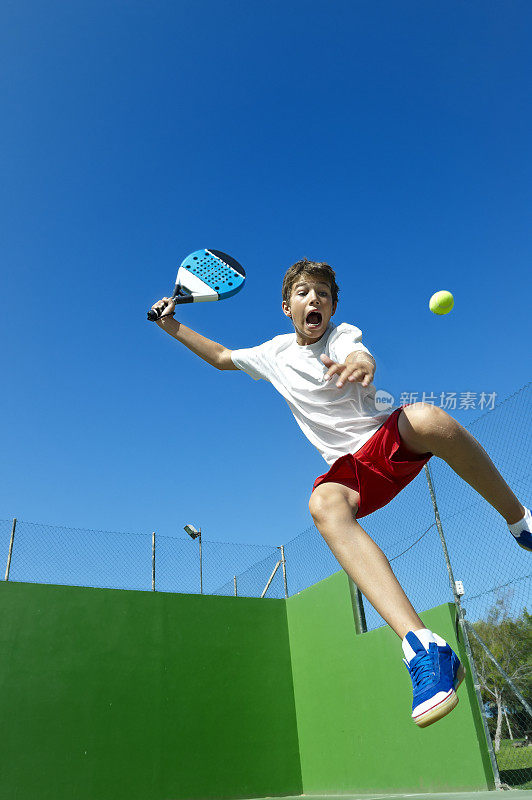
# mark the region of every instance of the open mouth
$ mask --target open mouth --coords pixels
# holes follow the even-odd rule
[[[312,311],[307,314],[306,319],[306,323],[309,328],[316,328],[320,326],[322,321],[322,314],[318,311]]]

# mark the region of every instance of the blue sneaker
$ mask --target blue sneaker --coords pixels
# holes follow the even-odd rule
[[[522,548],[528,551],[532,551],[532,535],[529,530],[524,530],[518,535],[513,535],[518,545]]]
[[[532,552],[532,515],[530,509],[524,507],[525,511],[524,517],[519,521],[508,526],[510,532],[515,539],[518,545],[523,549]]]
[[[403,661],[410,674],[413,686],[412,720],[420,727],[425,727],[435,722],[453,710],[459,702],[456,691],[465,677],[465,669],[452,649],[441,637],[435,636],[436,642],[429,642],[428,651],[418,637],[412,632],[408,632],[403,643],[403,649],[406,657]]]

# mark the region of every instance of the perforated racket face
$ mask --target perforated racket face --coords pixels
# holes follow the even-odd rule
[[[181,267],[187,270],[199,279],[218,295],[218,299],[224,299],[233,295],[241,289],[245,281],[245,270],[234,258],[220,251],[212,249],[204,249],[193,252],[182,262]],[[181,284],[186,286],[186,277],[180,272]]]

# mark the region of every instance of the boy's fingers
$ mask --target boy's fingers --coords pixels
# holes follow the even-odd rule
[[[327,382],[336,374],[338,374],[338,379],[336,384],[338,388],[342,387],[346,381],[353,382],[360,382],[365,386],[370,385],[372,378],[372,372],[367,366],[348,364],[348,365],[336,363],[326,356],[322,354],[321,358],[324,363],[329,362],[329,368],[324,377]]]
[[[336,385],[340,388],[344,384],[346,380],[352,380],[355,372],[357,368],[351,365],[344,367],[342,372]]]
[[[356,367],[354,371],[348,376],[348,381],[353,382],[361,382],[363,386],[367,386],[371,381],[372,377],[371,373],[367,368],[361,367]]]
[[[364,373],[366,374],[362,376],[363,379],[361,380],[362,386],[366,387],[367,386],[372,382],[373,376],[372,372],[371,371]]]
[[[352,382],[356,381],[360,381],[364,376],[367,372],[359,367],[357,367],[349,377],[349,380]]]
[[[158,317],[159,320],[166,316],[171,316],[175,308],[175,301],[171,298],[165,297],[153,304],[152,309],[160,313]]]
[[[154,309],[161,308],[165,308],[169,301],[169,300],[170,299],[165,297],[155,303],[152,307]]]
[[[339,364],[326,356],[320,356],[325,363],[325,359],[328,363],[325,364],[329,368],[325,374],[325,379],[329,380],[332,376],[334,374],[340,370],[343,369],[344,365]]]
[[[323,354],[319,357],[326,366],[330,366],[336,363],[331,358],[324,354]]]

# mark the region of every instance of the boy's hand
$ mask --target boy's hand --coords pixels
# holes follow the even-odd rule
[[[171,316],[173,313],[176,305],[173,299],[165,297],[159,301],[152,306],[152,310],[160,311],[160,316],[156,321],[158,322],[162,319],[167,316]]]
[[[372,358],[366,352],[349,355],[345,363],[339,364],[324,354],[320,357],[322,361],[328,369],[324,379],[328,381],[335,374],[340,375],[336,384],[338,388],[342,387],[346,381],[353,382],[361,382],[363,386],[368,386],[371,382],[374,376],[375,370],[375,364]]]

